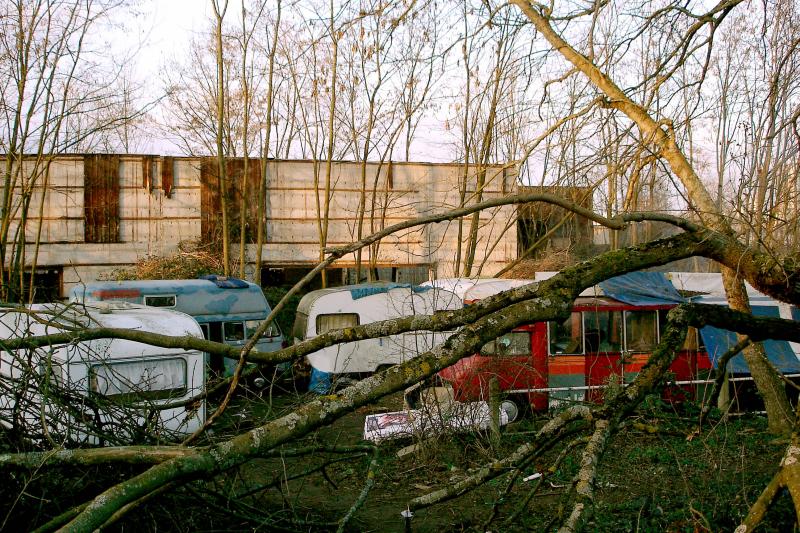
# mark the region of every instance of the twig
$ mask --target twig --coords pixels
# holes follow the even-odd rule
[[[707,402],[703,406],[700,413],[698,424],[702,425],[705,421],[713,405],[717,404],[717,399],[724,383],[727,372],[727,365],[730,360],[752,343],[750,336],[743,336],[735,345],[730,348],[718,359],[715,379],[712,390]]]
[[[341,520],[336,533],[343,533],[347,524],[358,509],[364,502],[375,483],[375,472],[378,466],[378,448],[374,446],[372,457],[368,468],[366,480],[361,492],[356,500],[345,515]]]
[[[545,478],[544,474],[531,489],[526,496],[515,512],[505,520],[505,524],[510,524],[516,522],[521,514],[527,507],[530,501],[538,491]],[[589,442],[589,437],[581,437],[567,444],[553,463],[549,469],[550,473],[555,473],[558,469],[560,465],[574,448],[581,444],[585,444]]]

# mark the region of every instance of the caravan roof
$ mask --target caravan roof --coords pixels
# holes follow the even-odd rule
[[[197,322],[191,317],[183,313],[167,309],[150,307],[124,302],[88,302],[84,304],[64,304],[60,303],[34,304],[27,308],[25,313],[22,309],[11,307],[0,311],[0,338],[13,338],[25,335],[41,335],[58,333],[76,327],[86,328],[99,327],[128,329],[174,336],[192,336],[202,338],[202,332]],[[97,339],[89,342],[97,347],[114,345],[114,351],[108,351],[108,357],[117,358],[183,353],[187,350],[179,348],[169,349],[122,339]]]
[[[462,300],[453,292],[428,286],[413,286],[405,284],[378,282],[315,290],[305,295],[298,304],[294,335],[297,339],[316,335],[315,317],[322,314],[355,313],[359,315],[359,323],[363,324],[398,317],[417,314],[432,314],[438,310],[455,309],[462,307]]]
[[[174,308],[193,316],[217,317],[221,320],[234,315],[242,315],[242,319],[255,318],[264,318],[264,312],[269,308],[263,293],[258,285],[242,280],[233,280],[229,278],[224,281],[236,281],[235,285],[208,279],[153,280],[99,281],[73,287],[70,293],[70,300],[80,302],[86,301],[115,300],[143,303],[146,296],[176,296]]]

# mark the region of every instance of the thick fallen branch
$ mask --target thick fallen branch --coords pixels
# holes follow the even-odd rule
[[[597,470],[600,460],[614,431],[613,422],[606,420],[596,420],[595,425],[595,430],[582,455],[581,466],[575,478],[573,487],[575,496],[572,512],[559,529],[559,533],[573,533],[581,530],[593,512],[594,500],[594,487]]]
[[[0,454],[0,467],[14,467],[30,469],[46,466],[89,466],[113,463],[125,463],[133,465],[147,465],[158,464],[168,460],[196,454],[201,448],[189,448],[178,446],[124,446],[120,447],[94,448],[70,450],[56,450],[44,452],[34,452],[10,454]]]

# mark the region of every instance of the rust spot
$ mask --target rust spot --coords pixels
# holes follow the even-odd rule
[[[119,233],[119,198],[120,194],[119,171],[119,155],[94,154],[84,156],[84,241],[88,243],[111,243],[120,242]]]
[[[161,174],[161,185],[165,195],[167,198],[171,198],[174,184],[174,158],[169,156],[164,156],[162,159]]]

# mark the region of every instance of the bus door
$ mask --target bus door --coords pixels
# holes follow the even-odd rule
[[[598,403],[603,400],[603,389],[609,386],[620,385],[623,380],[624,373],[623,358],[623,311],[599,311],[587,311],[583,313],[585,361],[585,372],[586,385],[590,387],[586,396],[587,400]]]
[[[556,407],[566,404],[584,401],[586,380],[585,376],[586,358],[584,350],[583,333],[583,324],[580,312],[573,311],[567,319],[561,322],[548,322],[548,342],[547,373],[548,381],[547,386],[552,389],[549,393],[549,407]]]
[[[545,355],[546,329],[544,322],[522,326],[484,345],[478,357],[473,359],[473,365],[479,367],[481,394],[481,398],[489,398],[489,380],[493,377],[497,377],[501,391],[524,391],[545,388],[547,384]],[[538,392],[525,393],[528,400],[534,410],[544,410],[547,406],[546,394]]]
[[[669,368],[671,375],[668,379],[678,381],[689,381],[713,378],[712,373],[713,367],[702,344],[699,332],[696,328],[689,327],[685,341]],[[711,390],[711,384],[705,383],[697,383],[668,387],[664,389],[662,396],[665,400],[672,402],[679,402],[707,397]],[[664,327],[666,326],[668,309],[658,310],[659,330],[659,339]]]
[[[622,363],[623,383],[631,383],[645,365],[658,344],[659,337],[658,322],[658,312],[654,310],[626,310],[624,314],[625,343],[624,356]]]

